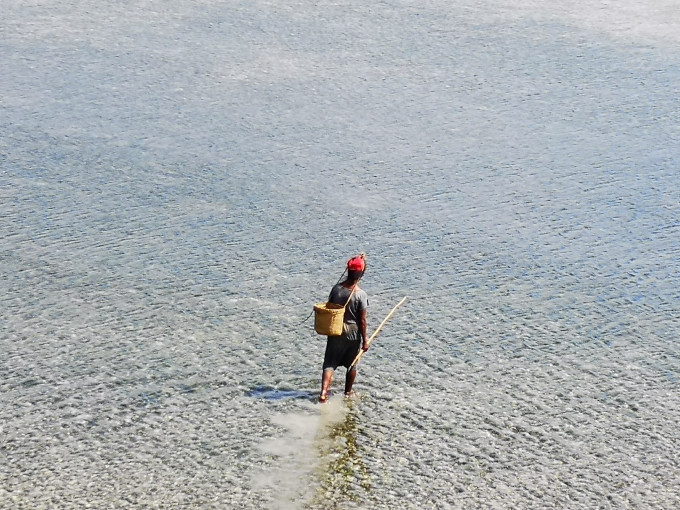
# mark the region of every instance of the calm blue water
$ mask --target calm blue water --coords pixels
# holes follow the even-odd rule
[[[679,42],[677,1],[655,2],[641,10],[632,4],[512,3],[488,0],[449,2],[283,2],[6,0],[0,25],[0,423],[0,508],[382,509],[669,508],[679,507],[680,257]],[[354,400],[341,398],[343,374],[338,372],[329,404],[316,405],[324,343],[305,319],[339,277],[348,257],[367,252],[370,332],[403,296],[409,296],[361,362]]]

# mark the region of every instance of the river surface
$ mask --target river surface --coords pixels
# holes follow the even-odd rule
[[[567,2],[520,0],[406,1],[2,0],[0,40],[0,509],[668,509],[680,507],[680,6],[677,0]],[[306,318],[341,275],[347,259],[363,250],[368,255],[369,333],[404,295],[408,297],[363,357],[352,400],[342,397],[343,370],[337,373],[329,404],[316,404],[325,342]]]

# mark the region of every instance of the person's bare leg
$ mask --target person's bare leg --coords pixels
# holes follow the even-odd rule
[[[354,383],[357,374],[357,370],[358,369],[354,368],[353,369],[348,371],[346,375],[345,386],[345,395],[351,395],[352,391],[352,387]]]
[[[325,402],[328,397],[328,393],[332,382],[334,371],[330,369],[323,370],[322,378],[322,382],[321,391],[319,399],[320,402]]]

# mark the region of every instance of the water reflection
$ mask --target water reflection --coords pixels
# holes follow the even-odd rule
[[[259,448],[269,459],[264,470],[257,472],[252,482],[256,491],[267,496],[270,509],[297,509],[316,510],[355,507],[365,501],[372,487],[371,473],[363,458],[367,453],[362,444],[362,418],[360,402],[338,396],[332,398],[325,404],[303,404],[311,406],[304,412],[293,412],[272,416],[272,424],[283,429],[280,433],[261,443]]]
[[[328,428],[320,427],[316,442],[321,460],[319,476],[319,487],[311,508],[337,508],[343,502],[359,503],[362,499],[362,492],[368,492],[371,488],[371,478],[369,470],[363,460],[363,450],[361,442],[359,405],[352,399],[345,399],[343,404],[345,411],[342,419],[333,423]]]
[[[247,396],[269,400],[302,399],[313,401],[315,401],[317,397],[317,393],[303,390],[285,389],[281,389],[263,385],[256,386],[246,393]]]

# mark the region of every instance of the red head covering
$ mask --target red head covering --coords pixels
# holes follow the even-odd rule
[[[361,271],[365,270],[365,259],[363,254],[352,258],[348,261],[347,266],[347,270]]]

